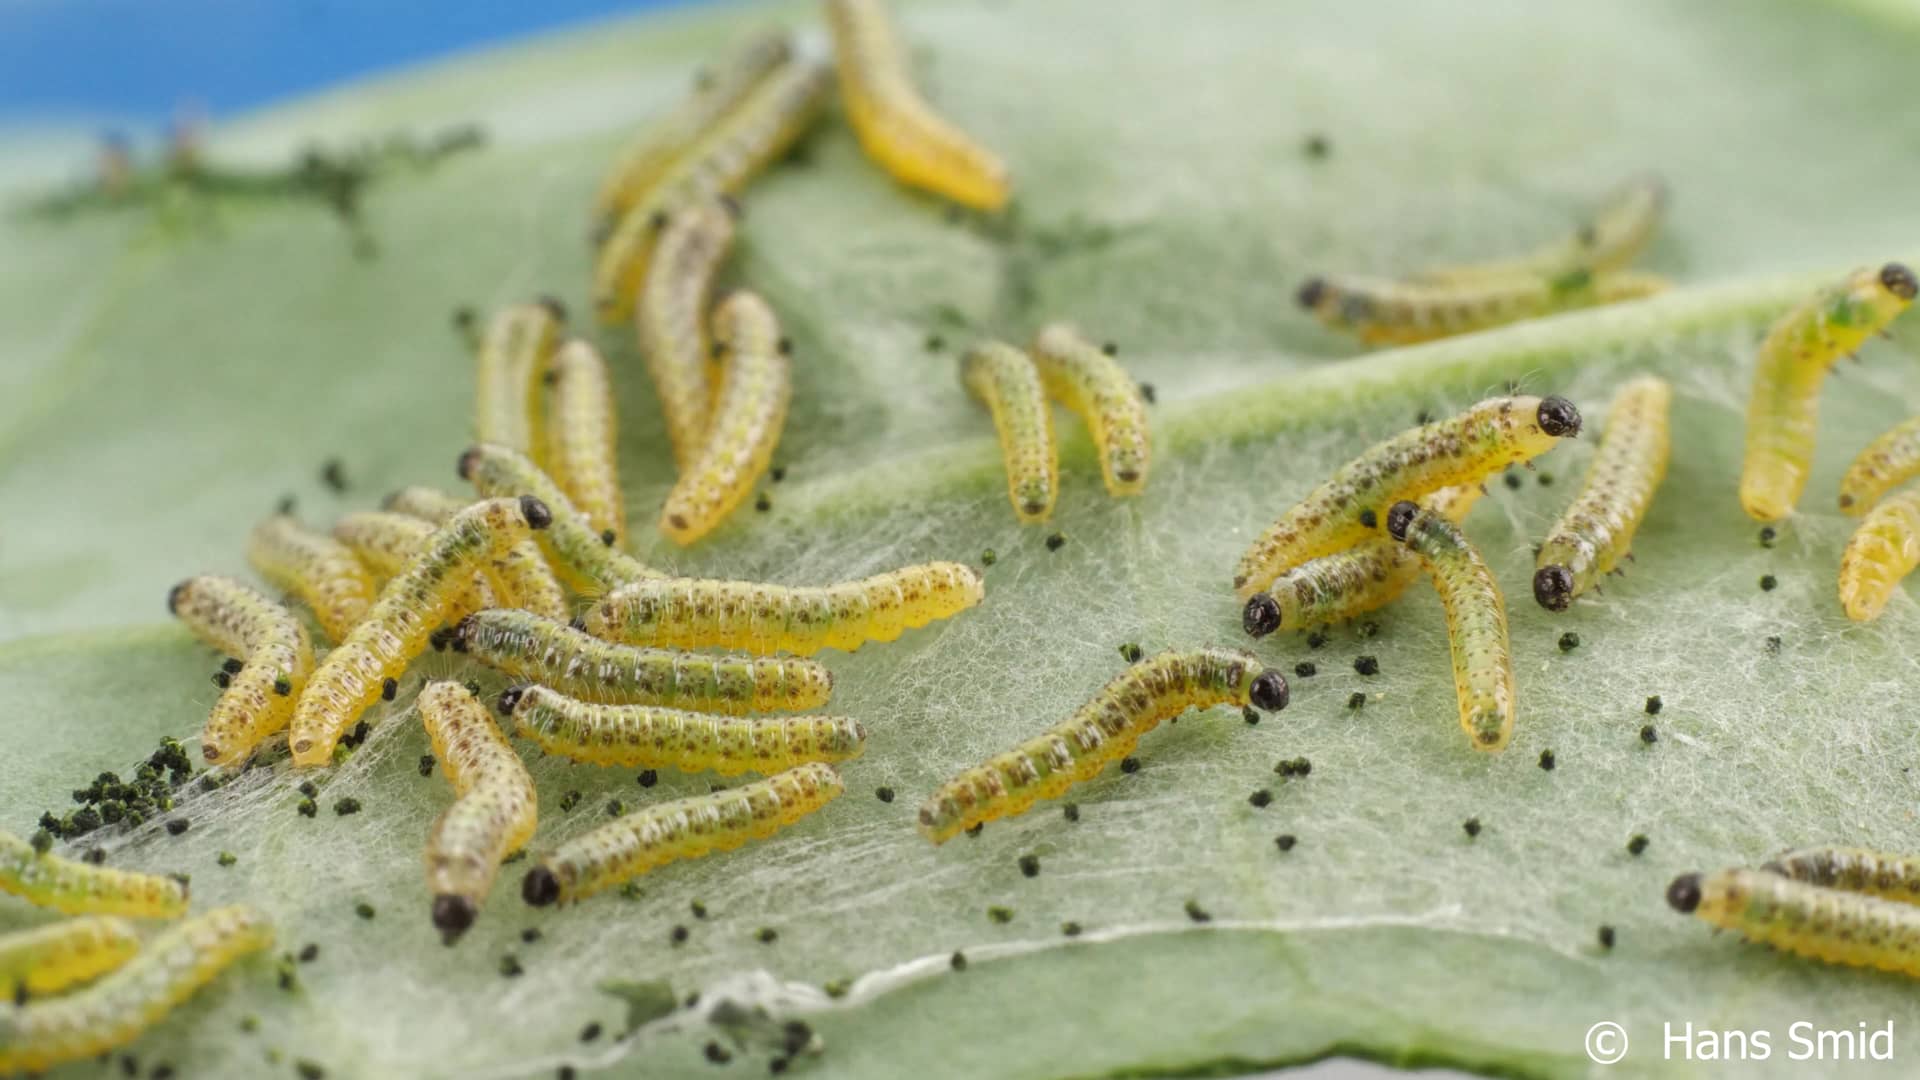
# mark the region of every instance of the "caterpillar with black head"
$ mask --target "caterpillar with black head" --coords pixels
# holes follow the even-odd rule
[[[665,864],[737,848],[752,839],[764,839],[820,809],[844,791],[842,780],[831,766],[817,763],[800,766],[767,778],[712,793],[667,802],[631,813],[566,843],[540,859],[522,880],[522,898],[533,907],[575,902]]]
[[[455,792],[456,800],[433,822],[426,845],[426,871],[433,923],[449,945],[473,924],[504,859],[530,841],[537,824],[537,797],[532,778],[483,705],[468,689],[450,680],[429,683],[419,695],[419,710],[436,759]]]
[[[1291,692],[1283,675],[1244,652],[1209,648],[1164,652],[1132,664],[1064,722],[947,780],[923,803],[917,815],[921,833],[936,845],[983,823],[1026,813],[1037,801],[1059,797],[1076,784],[1093,779],[1110,763],[1127,757],[1144,734],[1187,709],[1229,705],[1277,712],[1287,705]]]
[[[1673,880],[1665,896],[1675,910],[1732,931],[1753,942],[1827,963],[1875,969],[1920,978],[1920,909],[1910,904],[1804,883],[1770,872],[1730,869],[1711,874],[1686,873]]]
[[[1588,590],[1630,552],[1632,541],[1666,473],[1669,455],[1671,388],[1664,379],[1643,375],[1627,383],[1616,396],[1609,411],[1606,426],[1582,490],[1547,535],[1537,553],[1533,590],[1537,603],[1551,611],[1565,610],[1575,598]]]
[[[1900,263],[1888,263],[1877,269],[1858,269],[1837,285],[1821,290],[1780,317],[1770,329],[1758,352],[1747,414],[1745,446],[1739,492],[1742,507],[1754,519],[1773,522],[1791,513],[1808,481],[1818,422],[1818,396],[1827,373],[1840,358],[1854,353],[1873,335],[1880,332],[1912,304],[1920,287],[1912,271]]]

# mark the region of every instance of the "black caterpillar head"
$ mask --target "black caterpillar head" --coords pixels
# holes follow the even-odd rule
[[[1259,593],[1248,600],[1243,611],[1243,628],[1250,636],[1258,638],[1272,633],[1278,629],[1282,620],[1282,612],[1276,600],[1269,593]]]
[[[1540,427],[1546,434],[1557,437],[1576,437],[1581,429],[1581,417],[1576,407],[1568,399],[1558,396],[1549,396],[1542,399],[1537,412],[1537,419]]]
[[[1901,263],[1893,262],[1883,266],[1879,273],[1879,281],[1893,294],[1903,299],[1912,300],[1920,290],[1920,283],[1917,283],[1913,271]]]
[[[1268,712],[1276,712],[1285,708],[1290,700],[1290,692],[1288,684],[1283,675],[1277,671],[1268,670],[1256,677],[1250,686],[1250,700],[1257,707]]]
[[[1405,541],[1408,529],[1419,510],[1418,505],[1405,499],[1394,504],[1389,510],[1387,516],[1387,531],[1396,540]]]
[[[1675,910],[1684,913],[1691,913],[1696,910],[1702,899],[1699,874],[1689,873],[1675,878],[1666,891],[1666,900]]]
[[[1566,567],[1559,565],[1548,565],[1537,570],[1533,580],[1533,591],[1536,601],[1544,608],[1551,611],[1564,611],[1569,607],[1573,597],[1575,583],[1572,575]]]

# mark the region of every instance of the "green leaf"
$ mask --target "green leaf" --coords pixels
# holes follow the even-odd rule
[[[1661,891],[1677,872],[1753,862],[1789,844],[1839,842],[1912,849],[1911,602],[1860,628],[1838,612],[1833,578],[1850,523],[1832,508],[1836,476],[1858,447],[1920,402],[1911,325],[1830,383],[1814,483],[1770,549],[1734,499],[1749,359],[1771,315],[1852,266],[1920,255],[1911,166],[1920,114],[1901,105],[1916,42],[1911,5],[1323,4],[998,4],[933,0],[903,6],[902,22],[934,99],[1015,164],[1018,212],[986,227],[894,186],[864,160],[837,114],[795,164],[756,184],[730,276],[767,294],[796,343],[798,388],[769,513],[747,513],[693,552],[672,551],[649,527],[672,474],[653,399],[624,327],[598,334],[619,366],[624,474],[641,556],[683,571],[821,583],[922,559],[996,556],[982,608],[897,643],[830,657],[843,710],[872,732],[843,801],[771,843],[663,870],[567,911],[525,909],[510,866],[475,930],[447,950],[428,924],[419,845],[450,792],[415,768],[426,741],[409,703],[421,677],[493,678],[436,654],[422,659],[364,747],[318,781],[320,807],[358,798],[360,814],[299,816],[299,776],[258,769],[179,805],[192,828],[96,834],[111,864],[191,872],[197,905],[247,900],[275,917],[284,951],[323,945],[284,992],[266,960],[240,969],[139,1044],[140,1057],[206,1076],[306,1058],[338,1075],[544,1075],[566,1061],[707,1076],[706,1042],[764,1064],[777,1048],[706,1012],[806,1018],[834,1076],[1216,1075],[1340,1054],[1524,1076],[1587,1075],[1582,1036],[1599,1019],[1625,1025],[1634,1073],[1742,1068],[1662,1060],[1662,1023],[1772,1030],[1779,1063],[1789,1024],[1920,1026],[1909,984],[1746,948],[1666,909]],[[0,222],[0,701],[0,825],[19,832],[103,769],[128,769],[164,734],[191,735],[212,699],[215,657],[163,618],[166,588],[190,572],[243,572],[242,536],[285,493],[318,522],[413,481],[452,486],[473,388],[448,313],[551,291],[587,311],[586,202],[615,149],[743,25],[779,18],[821,37],[810,6],[681,13],[587,29],[340,91],[241,121],[209,153],[269,162],[306,143],[482,121],[490,147],[371,187],[365,210],[381,256],[357,260],[346,232],[310,203],[203,207],[158,230],[144,214]],[[1440,608],[1424,587],[1363,626],[1257,644],[1284,671],[1311,660],[1287,711],[1252,728],[1226,709],[1185,718],[1143,742],[1140,771],[1087,784],[1073,824],[1053,805],[934,850],[912,828],[917,802],[948,774],[1064,715],[1121,668],[1117,646],[1245,645],[1228,580],[1243,545],[1329,469],[1390,432],[1513,383],[1574,397],[1596,430],[1613,387],[1631,370],[1660,370],[1677,384],[1675,460],[1627,575],[1559,617],[1526,602],[1531,547],[1578,485],[1593,439],[1553,452],[1515,491],[1499,485],[1466,525],[1510,593],[1521,710],[1513,746],[1498,757],[1470,753],[1456,725]],[[1681,283],[1670,296],[1436,345],[1360,357],[1290,301],[1308,275],[1490,257],[1555,236],[1618,177],[1649,167],[1672,183],[1672,219],[1645,263]],[[958,386],[956,350],[977,334],[1020,340],[1049,318],[1076,320],[1157,389],[1155,473],[1143,499],[1108,500],[1078,423],[1064,419],[1063,496],[1052,528],[1015,525],[986,419]],[[669,776],[643,793],[630,773],[538,760],[542,849],[601,820],[606,805],[706,791],[709,778]],[[701,998],[621,1042],[578,1039],[590,1020],[619,1032],[624,1010],[599,984],[654,980]],[[335,497],[318,476],[338,456],[351,488]],[[1310,776],[1277,778],[1274,761],[1302,755]]]

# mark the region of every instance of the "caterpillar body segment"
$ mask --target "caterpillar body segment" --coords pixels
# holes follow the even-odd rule
[[[606,228],[611,228],[621,215],[646,195],[683,155],[739,106],[770,73],[792,59],[792,41],[783,30],[761,30],[746,36],[714,69],[702,72],[694,93],[658,123],[651,126],[625,150],[607,176],[595,200],[594,217]]]
[[[1920,416],[1902,422],[1879,436],[1857,455],[1842,478],[1838,503],[1842,512],[1854,516],[1864,515],[1889,491],[1920,474]]]
[[[1507,617],[1503,597],[1490,569],[1458,527],[1444,517],[1404,500],[1388,511],[1387,532],[1417,556],[1431,578],[1445,610],[1460,723],[1474,749],[1497,752],[1507,745],[1514,727],[1516,700]]]
[[[634,309],[638,344],[660,403],[676,466],[684,471],[697,460],[704,446],[720,372],[713,358],[707,321],[713,282],[734,241],[734,213],[718,199],[701,199],[672,213],[661,233]]]
[[[593,597],[624,584],[663,575],[611,545],[603,535],[598,534],[549,476],[523,454],[492,444],[481,444],[464,451],[458,463],[459,476],[471,483],[480,494],[491,498],[533,496],[547,506],[552,516],[551,526],[536,533],[537,542],[552,569],[576,592]],[[550,618],[564,618],[564,614],[546,614]]]
[[[617,462],[617,417],[608,365],[591,343],[576,337],[562,344],[552,359],[548,460],[555,480],[577,510],[603,538],[611,532],[614,547],[625,546],[626,520]]]
[[[1827,373],[1838,360],[1853,353],[1912,304],[1917,290],[1914,272],[1896,262],[1879,268],[1858,270],[1837,285],[1818,292],[1775,321],[1759,349],[1747,414],[1745,447],[1739,493],[1742,508],[1756,520],[1775,521],[1791,513],[1805,485],[1810,468],[1818,420],[1818,396]]]
[[[743,290],[733,293],[716,307],[712,319],[713,340],[722,365],[713,411],[700,454],[669,492],[659,520],[660,531],[682,547],[698,541],[727,519],[748,496],[770,465],[783,432],[792,393],[792,366],[787,345],[772,309],[757,295]]]
[[[1786,852],[1764,863],[1761,870],[1812,885],[1860,893],[1909,904],[1920,904],[1920,859],[1857,848],[1828,847],[1800,849]]]
[[[973,567],[936,561],[834,585],[789,587],[741,581],[663,578],[622,587],[601,598],[584,616],[584,629],[595,637],[629,644],[684,648],[725,648],[762,656],[786,653],[808,656],[830,647],[853,652],[869,641],[892,641],[902,633],[957,614],[981,602],[985,584]]]
[[[832,676],[823,666],[806,659],[717,656],[622,645],[601,641],[569,626],[523,612],[494,609],[473,614],[461,623],[453,645],[488,667],[593,702],[611,704],[645,704],[737,715],[751,712],[804,711],[824,704],[831,694]]]
[[[87,981],[122,965],[139,951],[140,943],[130,924],[114,916],[85,916],[0,935],[0,1000],[11,1001],[29,996],[46,996]]]
[[[753,177],[788,151],[811,127],[825,98],[831,73],[811,60],[793,59],[770,72],[724,120],[692,145],[624,215],[599,251],[594,272],[594,297],[600,319],[614,325],[630,317],[636,295],[648,274],[659,231],[674,211],[693,201],[738,193]]]
[[[1091,432],[1101,464],[1104,482],[1110,496],[1138,495],[1145,487],[1151,454],[1146,406],[1138,384],[1113,357],[1080,336],[1074,329],[1061,323],[1041,328],[1029,351],[1047,395],[1081,417]]]
[[[1254,706],[1274,712],[1286,706],[1290,693],[1284,676],[1243,652],[1210,648],[1156,654],[1128,667],[1068,719],[1017,746],[953,776],[925,800],[918,813],[919,829],[935,845],[981,823],[1024,814],[1038,801],[1058,797],[1074,785],[1093,779],[1109,764],[1127,756],[1145,733],[1189,708],[1203,709],[1218,705]]]
[[[387,680],[397,679],[427,646],[430,633],[457,607],[457,591],[471,581],[472,572],[503,555],[513,544],[550,525],[551,513],[540,500],[525,495],[517,499],[491,499],[459,512],[436,532],[427,550],[387,584],[366,620],[322,662],[296,705],[289,740],[295,765],[312,766],[330,763],[337,739],[382,695]]]
[[[1426,284],[1353,276],[1331,276],[1312,279],[1297,292],[1297,301],[1330,329],[1348,333],[1371,345],[1408,345],[1474,332],[1564,312],[1645,298],[1667,290],[1669,283],[1659,276],[1629,271],[1595,275],[1577,270],[1557,278],[1500,278],[1468,284]]]
[[[224,766],[243,759],[266,738],[286,728],[297,700],[314,668],[314,655],[306,627],[286,608],[248,586],[228,578],[203,575],[180,583],[168,595],[169,610],[203,641],[243,662],[240,671],[231,674],[200,735],[202,757],[209,765]]]
[[[1838,576],[1838,590],[1841,606],[1851,620],[1864,623],[1878,618],[1906,576],[1920,563],[1920,488],[1907,488],[1877,503],[1856,528],[1844,549]]]
[[[522,897],[533,906],[575,902],[668,863],[734,849],[751,840],[764,839],[812,814],[843,792],[842,780],[832,766],[814,763],[714,793],[671,801],[636,811],[566,843],[541,858],[523,879]]]
[[[63,996],[13,1005],[0,1004],[0,1074],[37,1073],[64,1063],[90,1058],[130,1043],[240,959],[271,947],[273,928],[258,912],[238,906],[212,910],[172,926],[126,963],[85,988]]]
[[[978,211],[997,211],[1004,207],[1011,191],[1008,170],[1000,158],[932,109],[917,89],[908,70],[907,58],[882,0],[826,0],[828,22],[832,34],[842,100],[864,152],[901,183],[921,188]]]
[[[864,748],[865,730],[857,721],[841,716],[753,717],[727,716],[641,705],[604,705],[581,701],[537,685],[507,689],[500,697],[500,710],[513,719],[517,733],[549,753],[596,765],[672,769],[687,772],[710,770],[726,776],[749,771],[770,775],[809,762],[838,763],[858,757]]]
[[[989,341],[971,348],[962,359],[962,380],[967,389],[992,415],[1007,470],[1009,499],[1020,522],[1043,523],[1052,513],[1058,493],[1058,454],[1051,412],[1037,368],[1028,355],[1008,345]]]
[[[1417,278],[1436,283],[1463,284],[1513,278],[1554,278],[1578,271],[1601,274],[1624,269],[1643,251],[1664,216],[1668,198],[1667,186],[1659,176],[1644,174],[1629,178],[1610,195],[1602,206],[1571,235],[1537,250],[1510,259],[1425,270]]]
[[[538,463],[546,452],[545,439],[544,378],[565,323],[565,310],[556,300],[544,300],[507,306],[496,313],[481,334],[476,354],[475,435],[478,441],[498,443],[525,452]]]
[[[0,891],[20,897],[31,904],[70,915],[95,914],[161,919],[176,917],[187,912],[188,888],[173,878],[109,868],[36,852],[29,842],[0,830]]]
[[[569,611],[565,590],[549,565],[537,540],[516,541],[500,559],[494,560],[482,571],[499,605],[524,609],[550,618],[565,619]],[[394,491],[382,505],[389,511],[411,515],[436,526],[443,525],[456,513],[472,504],[472,499],[460,499],[441,490],[420,486],[411,486]]]
[[[377,581],[384,582],[399,574],[428,547],[436,530],[434,525],[418,517],[389,511],[359,511],[345,515],[333,526],[332,535],[350,549],[374,575]],[[484,607],[496,606],[497,601],[485,573],[476,571],[468,587],[457,590],[456,618]]]
[[[247,554],[250,565],[274,587],[299,597],[314,613],[330,640],[343,641],[369,610],[377,592],[371,575],[347,547],[330,537],[307,528],[289,514],[276,514],[257,525],[249,535]]]

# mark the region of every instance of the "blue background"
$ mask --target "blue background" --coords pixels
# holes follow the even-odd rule
[[[365,74],[543,30],[615,14],[699,1],[695,0],[0,0],[0,115],[19,117],[69,116],[115,118],[134,125],[162,126],[182,103],[200,106],[216,118]]]

